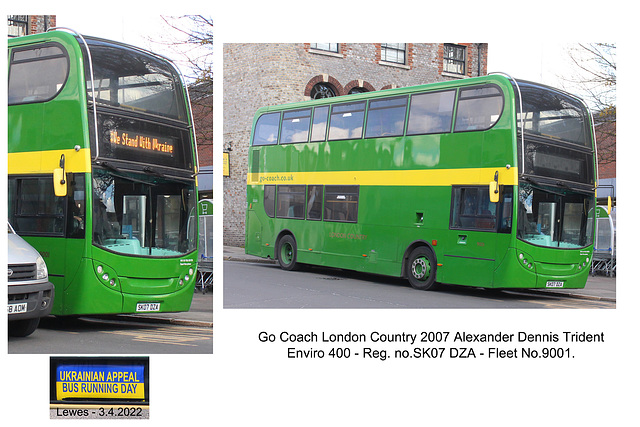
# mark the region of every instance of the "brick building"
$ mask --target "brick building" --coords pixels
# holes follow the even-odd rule
[[[224,108],[223,149],[229,160],[229,175],[223,177],[224,203],[224,230],[223,239],[225,245],[244,246],[247,158],[251,128],[254,114],[259,107],[300,101],[322,97],[395,88],[482,75],[486,75],[488,47],[486,43],[433,43],[429,44],[391,43],[302,43],[298,44],[225,44],[223,49],[224,57]]]
[[[213,95],[212,91],[213,85],[212,80],[208,80],[189,87],[189,91],[196,135],[199,166],[198,187],[199,199],[211,199],[213,196]]]
[[[26,35],[46,32],[48,29],[56,26],[56,15],[8,15],[8,37],[17,37]]]

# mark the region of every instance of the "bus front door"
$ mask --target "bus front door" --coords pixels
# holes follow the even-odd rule
[[[496,233],[492,231],[479,231],[451,230],[447,243],[442,267],[437,272],[443,272],[441,281],[448,284],[469,285],[483,287],[491,287],[493,280],[493,272],[495,268],[496,250]]]

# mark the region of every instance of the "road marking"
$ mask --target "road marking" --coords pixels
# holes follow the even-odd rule
[[[198,346],[193,342],[212,340],[212,330],[207,328],[175,327],[161,327],[150,330],[123,330],[101,331],[103,333],[107,333],[116,335],[131,336],[133,341],[162,344],[167,344],[185,346]]]

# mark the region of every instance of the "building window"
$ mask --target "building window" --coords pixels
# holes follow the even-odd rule
[[[349,90],[348,94],[357,94],[369,92],[364,88],[360,87],[354,87]]]
[[[334,97],[336,96],[336,92],[331,85],[324,83],[318,83],[313,86],[310,95],[311,99],[318,99]]]
[[[314,49],[326,51],[335,53],[339,53],[339,44],[337,43],[310,43],[310,47]]]
[[[28,34],[28,15],[8,15],[8,33],[9,37],[16,37],[23,36]]]
[[[465,75],[466,71],[466,47],[457,45],[449,44],[444,45],[443,71],[445,72],[462,75]]]
[[[406,43],[381,43],[381,61],[383,61],[401,64],[406,64]]]

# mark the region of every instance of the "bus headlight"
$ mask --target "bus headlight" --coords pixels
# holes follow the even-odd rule
[[[119,285],[119,281],[115,272],[112,268],[103,264],[99,264],[95,263],[94,266],[94,270],[99,281],[105,285],[108,285],[112,287],[115,287]]]
[[[525,268],[529,270],[534,270],[534,266],[535,264],[530,255],[523,252],[519,252],[518,255],[518,259],[521,265]]]
[[[45,261],[44,260],[41,256],[38,256],[36,260],[36,279],[46,279],[48,276],[48,272]]]

